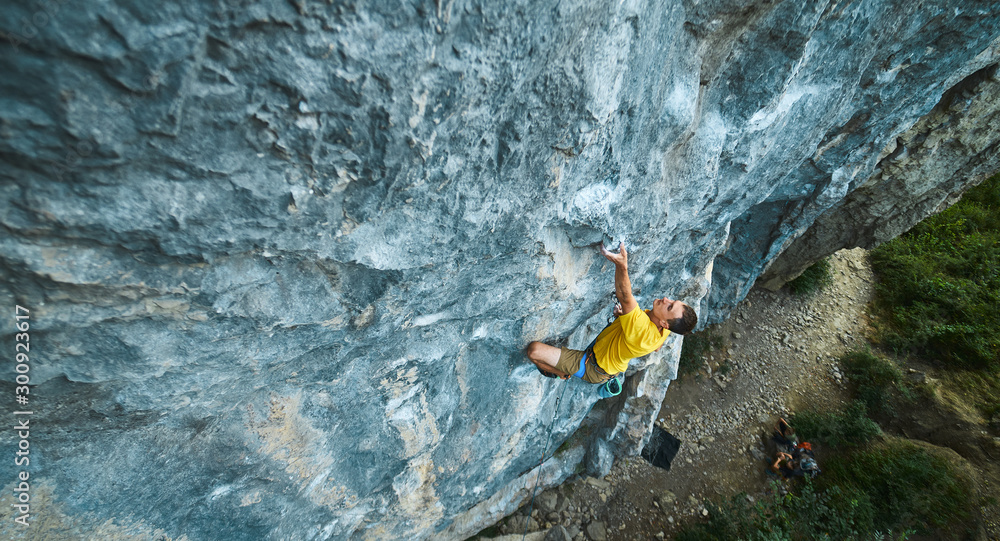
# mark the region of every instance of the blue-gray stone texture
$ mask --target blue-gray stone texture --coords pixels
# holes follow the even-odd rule
[[[613,270],[595,246],[628,244],[632,282],[642,304],[664,294],[697,306],[703,324],[723,319],[772,261],[814,224],[836,207],[869,179],[894,174],[879,164],[900,157],[900,140],[931,159],[927,139],[902,136],[970,75],[995,82],[1000,22],[994,2],[972,1],[485,1],[355,2],[204,0],[177,2],[41,0],[0,5],[0,293],[4,350],[14,352],[16,305],[30,309],[30,467],[15,466],[16,432],[0,433],[0,531],[18,540],[42,533],[68,539],[309,540],[332,539],[462,539],[526,502],[533,484],[554,485],[581,468],[606,472],[615,455],[638,454],[676,365],[680,338],[659,354],[633,363],[622,397],[598,402],[594,387],[541,378],[522,353],[532,339],[583,347],[608,315]],[[972,179],[931,194],[894,190],[878,216],[887,222],[929,212]],[[18,471],[31,473],[34,531],[16,525],[10,505]],[[979,138],[959,151],[976,160],[996,150],[996,133],[951,132],[941,121],[939,139]],[[0,411],[17,409],[12,352],[0,367]],[[947,103],[953,114],[1000,109],[978,98],[974,89]],[[803,258],[858,240],[813,241]],[[589,436],[569,438],[586,421]]]

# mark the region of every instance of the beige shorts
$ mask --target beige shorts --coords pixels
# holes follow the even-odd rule
[[[584,351],[570,349],[565,347],[560,347],[561,353],[555,369],[572,375],[577,373],[580,369],[580,364],[581,360],[584,356]],[[593,359],[588,358],[586,362],[586,369],[582,377],[584,381],[597,384],[604,382],[611,377],[603,373],[597,367]]]

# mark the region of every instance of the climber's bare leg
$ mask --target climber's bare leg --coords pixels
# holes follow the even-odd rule
[[[561,355],[561,349],[539,342],[531,342],[527,348],[527,357],[541,370],[555,375],[564,378],[570,375],[563,372],[555,368]]]

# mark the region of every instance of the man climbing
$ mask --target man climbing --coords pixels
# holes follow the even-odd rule
[[[627,252],[622,242],[619,253],[610,252],[602,245],[600,249],[602,255],[615,264],[615,292],[621,306],[615,306],[614,315],[618,318],[604,329],[586,351],[559,348],[539,342],[531,342],[527,348],[527,355],[543,375],[567,379],[572,375],[594,384],[603,383],[616,374],[626,370],[630,359],[643,356],[659,349],[671,332],[683,335],[693,330],[697,323],[697,316],[694,310],[685,303],[665,298],[654,299],[652,310],[640,310],[637,302],[633,295],[627,267]]]

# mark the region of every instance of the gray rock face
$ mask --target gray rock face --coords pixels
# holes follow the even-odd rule
[[[925,217],[943,210],[956,201],[966,189],[975,185],[1000,169],[1000,155],[995,147],[1000,138],[1000,80],[997,76],[997,65],[993,64],[971,75],[947,92],[931,112],[882,150],[876,170],[864,183],[824,213],[770,265],[760,279],[761,285],[775,289],[807,268],[809,264],[843,247],[873,247],[901,234]]]
[[[703,323],[718,321],[743,297],[767,265],[818,221],[844,223],[834,213],[889,206],[908,222],[961,190],[961,171],[995,148],[996,136],[978,130],[976,116],[995,114],[994,100],[974,101],[995,78],[1000,23],[990,2],[619,2],[434,2],[393,4],[209,1],[174,3],[50,1],[0,7],[0,224],[0,297],[11,315],[17,305],[30,310],[29,403],[16,406],[14,364],[0,374],[11,408],[31,407],[30,472],[38,528],[85,538],[288,539],[461,539],[525,503],[534,489],[559,483],[587,463],[604,470],[608,456],[585,457],[590,447],[605,455],[638,454],[677,363],[679,336],[659,353],[633,363],[622,396],[599,402],[591,385],[540,378],[522,352],[531,339],[583,347],[608,315],[613,271],[594,246],[627,242],[634,288],[645,306],[658,294],[684,299],[699,309]],[[890,217],[857,239],[823,233],[802,258],[904,228]],[[39,534],[14,524],[7,489],[0,498],[1,531],[13,537]],[[3,342],[13,351],[17,319],[2,318]],[[23,468],[2,460],[0,483],[11,485]],[[926,179],[945,159],[955,166],[948,178]],[[941,195],[909,200],[914,182]],[[5,450],[19,445],[15,432],[0,433]],[[588,434],[566,441],[587,420]]]

